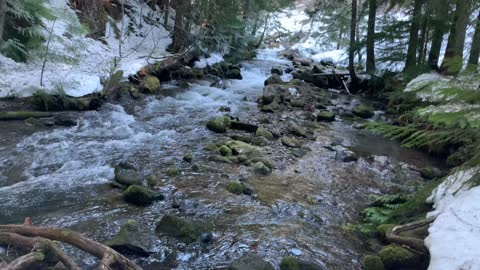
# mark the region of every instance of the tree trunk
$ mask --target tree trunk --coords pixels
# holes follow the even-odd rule
[[[6,0],[0,0],[0,47],[2,46],[3,40],[3,33],[5,21],[6,11],[7,7]]]
[[[357,8],[357,0],[352,0],[351,20],[350,31],[350,38],[349,59],[349,71],[351,79],[352,85],[352,90],[356,92],[357,85],[357,81],[358,79],[355,72],[355,65],[354,61],[356,48],[356,40]]]
[[[421,28],[421,33],[420,38],[418,44],[418,55],[417,64],[421,66],[424,62],[424,61],[426,50],[427,37],[429,29],[428,30],[429,19],[429,15],[427,15],[431,13],[430,9],[430,5],[427,1],[427,6],[425,9],[425,13],[422,19]]]
[[[369,0],[369,6],[368,27],[367,31],[366,52],[366,69],[367,73],[375,73],[376,69],[375,60],[375,49],[374,51],[375,35],[376,16],[377,10],[377,0]]]
[[[184,8],[184,4],[185,0],[177,0],[175,4],[175,12],[176,10],[175,20],[174,31],[172,39],[172,44],[171,51],[174,52],[180,52],[183,46],[184,35],[183,22]]]
[[[457,0],[456,3],[455,13],[452,26],[450,30],[447,47],[442,65],[442,71],[452,74],[459,72],[463,66],[463,53],[465,42],[466,31],[469,20],[469,16],[471,7],[472,0]]]
[[[410,28],[410,34],[406,59],[405,68],[406,70],[416,66],[417,58],[418,37],[419,33],[420,24],[421,16],[421,12],[424,0],[415,0],[413,13],[412,20]]]
[[[340,30],[338,39],[337,44],[337,50],[340,50],[342,47],[342,41],[344,32],[344,28],[341,26],[340,25]]]
[[[469,70],[476,71],[478,70],[478,65],[480,54],[480,12],[478,13],[476,25],[475,32],[469,58],[468,65]]]
[[[438,69],[438,65],[442,44],[443,40],[446,30],[446,17],[448,17],[449,7],[447,0],[439,0],[433,7],[434,19],[432,24],[434,27],[432,39],[432,43],[429,54],[428,59],[428,65],[433,69]]]
[[[169,9],[170,5],[169,0],[165,0],[164,3],[163,10],[164,8],[164,25],[167,30],[170,28],[168,28],[169,18]]]

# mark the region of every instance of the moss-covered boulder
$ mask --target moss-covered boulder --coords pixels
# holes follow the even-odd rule
[[[232,151],[228,146],[224,145],[222,145],[219,149],[219,153],[223,156],[230,156],[232,155]]]
[[[293,148],[297,148],[301,146],[301,142],[298,140],[297,139],[285,136],[281,138],[281,143],[286,146],[289,147]]]
[[[114,181],[118,183],[127,187],[131,186],[132,185],[137,185],[141,184],[142,180],[140,176],[135,172],[131,170],[125,170],[119,169],[119,166],[117,166],[114,171],[115,176],[114,177]]]
[[[275,84],[283,84],[285,83],[282,79],[278,74],[272,74],[272,76],[267,79],[264,83],[265,86]]]
[[[107,245],[117,251],[125,255],[135,255],[145,257],[149,257],[150,253],[145,245],[145,240],[143,235],[143,231],[140,226],[138,222],[134,220],[129,220],[124,224],[123,224],[118,234],[110,240],[105,243]]]
[[[243,183],[236,181],[232,181],[226,184],[225,189],[231,193],[239,195],[244,193],[245,185],[244,187]]]
[[[131,185],[124,191],[123,196],[123,197],[125,201],[134,205],[141,206],[147,206],[151,204],[156,200],[161,199],[163,199],[163,196],[155,194],[156,193],[146,187],[138,185]]]
[[[166,172],[167,176],[171,177],[175,177],[181,175],[181,171],[176,167],[174,166],[170,167],[169,167]]]
[[[380,257],[378,256],[366,255],[363,261],[364,269],[365,270],[384,270],[385,268],[383,263]]]
[[[208,160],[214,162],[226,163],[228,164],[232,163],[232,160],[225,156],[219,155],[213,155],[208,157]]]
[[[274,75],[272,74],[281,75],[279,76],[283,75],[284,72],[283,71],[282,67],[278,66],[275,66],[271,68],[271,74]]]
[[[257,157],[261,156],[261,148],[252,145],[241,141],[237,141],[231,140],[233,141],[228,141],[224,144],[226,145],[231,149],[233,154],[236,155],[244,155],[250,158]]]
[[[230,270],[274,270],[274,267],[269,263],[263,260],[262,258],[255,255],[245,255],[230,264],[227,269]]]
[[[261,146],[259,147],[267,146],[269,144],[269,140],[266,138],[262,136],[258,136],[260,137],[254,137],[251,142],[251,144],[255,145],[256,146]]]
[[[241,70],[238,68],[230,68],[225,74],[225,78],[230,79],[242,80],[243,78],[242,73],[241,75]]]
[[[318,113],[316,119],[317,117],[317,121],[320,121],[331,122],[335,121],[335,114],[331,112],[325,111]]]
[[[400,246],[396,245],[388,245],[379,252],[379,256],[384,265],[386,269],[393,270],[402,269],[415,266],[420,264],[421,260],[420,255]]]
[[[157,77],[149,75],[143,77],[140,83],[141,88],[142,92],[149,94],[153,94],[157,93],[160,89],[160,81]]]
[[[260,160],[253,165],[253,170],[256,174],[267,175],[270,173],[271,173],[271,169],[262,162]]]
[[[193,157],[192,153],[188,153],[183,156],[183,161],[190,163],[193,161]]]
[[[146,177],[148,186],[153,188],[154,187],[158,186],[160,183],[160,182],[157,176],[153,174],[150,175]]]
[[[274,137],[272,133],[266,129],[261,127],[260,127],[256,130],[255,135],[257,137],[264,137],[269,140],[272,140]]]
[[[241,141],[245,143],[250,144],[252,141],[252,137],[250,136],[238,135],[234,135],[230,137],[234,140]]]
[[[391,232],[394,227],[398,225],[392,224],[382,224],[378,226],[376,230],[378,238],[383,241],[385,241],[387,233]]]
[[[306,137],[307,133],[307,130],[303,127],[294,122],[290,122],[288,126],[288,131],[292,134],[297,136]]]
[[[206,125],[207,129],[208,129],[217,133],[225,133],[227,130],[231,125],[231,120],[229,117],[225,116],[219,116],[221,117],[216,117],[209,120]]]
[[[358,116],[365,119],[370,118],[374,116],[374,109],[371,107],[364,105],[359,105],[355,107],[354,107],[352,111],[354,115]]]
[[[287,257],[283,258],[280,265],[280,269],[283,270],[326,270],[322,267],[314,263],[304,261],[294,257]]]
[[[201,235],[204,233],[208,233],[210,230],[209,226],[199,222],[194,222],[188,221],[182,218],[170,215],[164,215],[158,223],[155,230],[157,234],[164,235],[174,238],[182,242],[187,243],[191,243],[200,240]]]

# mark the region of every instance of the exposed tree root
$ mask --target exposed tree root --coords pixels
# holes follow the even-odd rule
[[[391,243],[400,245],[412,249],[418,253],[424,254],[428,254],[428,249],[425,247],[423,239],[420,239],[411,237],[401,236],[400,233],[416,229],[422,227],[431,223],[435,220],[435,217],[429,217],[429,218],[422,220],[394,227],[391,231],[386,234],[386,240]]]
[[[46,228],[27,225],[0,225],[0,245],[8,245],[29,253],[18,258],[6,266],[6,269],[11,270],[36,269],[45,269],[60,262],[67,268],[71,270],[80,270],[80,267],[69,257],[56,247],[53,241],[57,241],[68,244],[94,256],[101,260],[99,270],[110,270],[114,269],[127,270],[142,270],[139,266],[111,248],[88,238],[79,233],[70,230],[58,228]]]

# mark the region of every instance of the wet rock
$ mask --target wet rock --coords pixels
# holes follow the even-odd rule
[[[219,155],[211,155],[213,156],[209,156],[208,160],[214,162],[228,163],[228,164],[233,162],[227,157]]]
[[[292,88],[287,85],[272,84],[265,87],[264,87],[262,95],[261,100],[264,105],[267,105],[272,103],[275,102],[279,103],[284,102],[288,102],[291,100],[292,96],[290,89]]]
[[[289,74],[294,71],[294,69],[290,67],[288,67],[284,70],[286,74]]]
[[[269,144],[269,140],[266,138],[262,136],[257,136],[259,137],[254,137],[251,142],[252,145],[253,143],[253,145],[262,147],[267,145]]]
[[[281,138],[281,143],[286,146],[289,147],[296,148],[301,146],[301,142],[298,140],[297,139],[285,136]]]
[[[126,202],[139,206],[147,206],[151,204],[156,200],[162,200],[164,196],[155,194],[153,191],[145,187],[137,185],[132,185],[127,188],[127,190],[123,193],[123,197]]]
[[[183,161],[190,163],[192,162],[193,158],[193,157],[192,153],[189,153],[185,155],[184,154]]]
[[[337,149],[337,150],[335,158],[337,160],[345,162],[354,162],[358,160],[358,156],[354,152],[344,148]]]
[[[38,126],[36,127],[44,126],[43,122],[40,120],[36,118],[31,117],[29,118],[25,120],[24,119],[25,124],[32,126]]]
[[[145,243],[143,235],[144,231],[140,228],[140,224],[133,220],[129,220],[124,224],[123,224],[118,234],[113,238],[105,243],[108,246],[121,253],[125,255],[135,255],[143,257],[149,257],[150,253],[145,245]]]
[[[153,188],[154,187],[158,186],[160,183],[160,182],[157,176],[153,174],[152,174],[148,176],[146,180],[147,180],[147,182],[148,186]]]
[[[261,156],[261,149],[255,146],[239,141],[229,141],[225,144],[233,151],[231,152],[235,155],[245,155],[250,158],[255,157]]]
[[[231,112],[231,108],[227,106],[222,106],[219,108],[219,112]]]
[[[219,149],[220,154],[223,156],[231,156],[232,154],[232,150],[228,147],[226,145],[222,145]]]
[[[263,105],[260,107],[260,111],[264,112],[273,113],[277,111],[281,108],[277,101],[274,101],[267,105]]]
[[[384,265],[386,269],[402,269],[416,266],[420,265],[421,257],[417,254],[407,249],[397,245],[388,245],[379,252],[379,256]]]
[[[200,241],[203,243],[208,244],[212,242],[213,242],[213,234],[210,232],[206,232],[208,233],[202,233],[200,237]]]
[[[317,121],[323,121],[330,122],[335,121],[335,114],[331,112],[325,111],[324,111],[317,114]]]
[[[229,79],[233,79],[242,80],[243,78],[241,72],[242,71],[238,68],[234,68],[236,69],[230,69],[226,72],[225,77],[225,78]]]
[[[441,170],[435,167],[425,167],[427,168],[423,168],[420,172],[420,174],[424,179],[431,180],[442,177],[444,175]]]
[[[300,249],[294,248],[290,250],[290,253],[293,255],[297,256],[301,256],[303,253]]]
[[[157,93],[160,89],[160,81],[157,77],[149,75],[143,77],[140,83],[141,88],[142,92],[149,94],[153,94]]]
[[[312,69],[312,73],[314,74],[318,74],[325,73],[325,67],[321,65],[314,65]]]
[[[255,135],[255,136],[259,137],[263,137],[269,140],[272,140],[273,138],[273,134],[271,132],[264,128],[260,127],[256,130]]]
[[[227,269],[230,270],[274,270],[274,267],[269,263],[263,260],[262,258],[255,255],[244,255],[244,256],[236,260],[229,265]]]
[[[302,58],[298,58],[294,60],[296,61],[295,62],[299,63],[301,66],[305,66],[306,67],[311,66],[312,62],[310,59]]]
[[[260,162],[264,164],[266,166],[271,169],[273,169],[273,165],[271,161],[265,158],[259,157],[255,157],[250,159],[251,163],[256,164],[254,163]]]
[[[271,169],[264,164],[265,163],[258,161],[260,162],[256,162],[253,166],[253,169],[256,174],[267,175],[270,173],[271,173]]]
[[[383,263],[379,256],[366,255],[363,262],[364,268],[364,270],[384,270],[385,268]]]
[[[370,118],[374,116],[374,109],[368,106],[364,105],[359,105],[355,107],[354,107],[352,111],[354,115],[358,116],[365,119]]]
[[[157,234],[164,235],[174,238],[182,242],[187,243],[192,243],[200,239],[201,235],[204,233],[209,233],[210,231],[209,226],[207,226],[198,222],[194,222],[188,221],[182,218],[177,217],[170,215],[165,215],[158,223],[155,230]]]
[[[277,75],[281,75],[279,76],[283,75],[283,71],[282,67],[278,66],[274,66],[276,67],[272,67],[271,72],[272,75],[276,74]]]
[[[287,129],[291,134],[303,137],[306,137],[307,133],[307,130],[303,127],[294,122],[290,122]]]
[[[131,186],[132,185],[136,185],[141,184],[142,180],[139,175],[135,172],[130,170],[123,170],[118,166],[117,166],[114,171],[115,175],[114,180],[116,182],[127,187]]]
[[[54,119],[55,125],[67,127],[76,126],[77,124],[77,119],[71,115],[62,113],[55,116]]]
[[[244,142],[250,144],[252,140],[252,137],[248,136],[238,135],[234,135],[230,137],[234,140],[235,140]]]
[[[289,101],[289,102],[292,107],[301,108],[305,107],[306,102],[304,98],[294,98]]]
[[[207,129],[208,129],[217,133],[225,133],[227,130],[231,125],[231,120],[229,117],[225,116],[219,116],[221,117],[216,117],[209,120],[206,125]]]
[[[231,193],[238,195],[243,194],[245,189],[245,187],[242,182],[234,181],[232,181],[226,184],[225,189]]]
[[[285,84],[285,83],[279,75],[275,74],[274,73],[271,77],[267,78],[268,79],[264,82],[264,86],[275,84]]]
[[[324,270],[326,269],[321,266],[310,262],[304,261],[294,257],[287,257],[283,258],[280,264],[280,269],[283,270]]]
[[[181,171],[177,168],[175,167],[172,167],[168,168],[166,172],[167,176],[171,177],[175,177],[181,175]]]
[[[256,132],[256,131],[258,128],[258,126],[253,124],[241,122],[239,121],[231,121],[230,129],[240,130],[248,132]]]

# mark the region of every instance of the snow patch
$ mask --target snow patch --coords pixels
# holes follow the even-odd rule
[[[223,55],[219,53],[214,53],[210,54],[210,57],[206,58],[202,58],[194,63],[194,67],[197,68],[205,68],[214,64],[219,63],[224,61]]]

